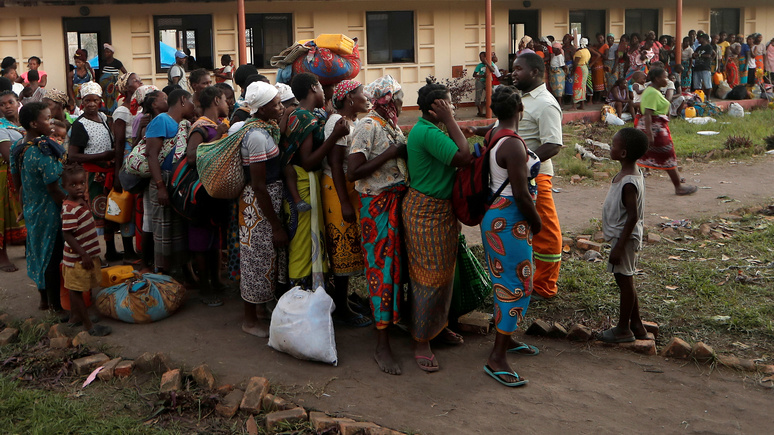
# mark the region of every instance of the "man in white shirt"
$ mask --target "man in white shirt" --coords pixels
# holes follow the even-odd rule
[[[557,287],[562,251],[562,236],[559,221],[552,194],[553,165],[550,159],[562,149],[562,110],[554,96],[548,91],[544,82],[545,65],[543,59],[533,53],[521,54],[513,63],[513,85],[523,92],[522,101],[524,108],[523,117],[519,124],[519,134],[524,140],[528,148],[537,154],[541,161],[541,168],[536,180],[538,187],[536,206],[542,222],[542,231],[533,237],[534,266],[533,283],[533,294],[546,299],[554,297],[557,293]]]
[[[179,85],[184,90],[190,92],[190,90],[186,76],[184,66],[186,63],[187,56],[184,52],[178,50],[175,54],[175,64],[171,66],[168,72],[168,86]]]

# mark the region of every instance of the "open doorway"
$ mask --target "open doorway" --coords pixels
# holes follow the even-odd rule
[[[77,18],[63,18],[63,26],[65,34],[65,40],[67,56],[67,62],[72,64],[75,53],[78,49],[83,49],[87,51],[90,64],[95,71],[99,69],[101,55],[103,57],[102,48],[103,44],[112,42],[111,38],[110,21],[109,17],[79,17]]]
[[[535,39],[542,35],[539,34],[539,10],[509,10],[510,44],[510,49],[508,55],[508,68],[511,69],[515,55],[518,49],[518,43],[523,36],[527,35]]]

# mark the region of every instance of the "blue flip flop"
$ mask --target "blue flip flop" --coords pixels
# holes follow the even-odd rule
[[[521,343],[521,344],[513,348],[507,350],[507,353],[515,353],[519,355],[528,356],[535,356],[539,354],[539,349],[536,347],[525,343]],[[522,352],[526,350],[531,350],[531,353]]]
[[[373,324],[373,320],[356,312],[352,312],[356,315],[348,319],[343,319],[337,316],[333,316],[333,320],[334,324],[344,326],[356,328],[367,327]]]
[[[523,379],[519,381],[515,382],[507,382],[500,378],[501,375],[507,375],[512,376],[518,379],[521,379],[519,375],[514,371],[511,372],[503,371],[494,372],[488,365],[484,365],[484,370],[488,375],[503,385],[509,387],[517,387],[522,386],[528,383],[528,380]]]

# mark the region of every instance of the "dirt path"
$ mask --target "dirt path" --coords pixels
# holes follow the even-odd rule
[[[409,336],[396,332],[394,348],[405,372],[398,377],[381,374],[371,357],[374,341],[373,330],[336,329],[340,362],[338,368],[299,360],[269,349],[265,339],[257,339],[240,332],[241,304],[237,297],[230,298],[222,308],[203,307],[194,293],[181,310],[169,319],[150,325],[130,325],[104,319],[115,331],[103,341],[130,359],[144,352],[166,351],[174,361],[190,367],[206,361],[222,382],[237,383],[251,376],[265,376],[280,387],[280,393],[305,406],[360,419],[368,419],[395,429],[434,434],[551,433],[570,430],[575,433],[620,433],[625,426],[631,433],[768,433],[772,417],[765,404],[771,403],[774,392],[755,385],[754,380],[726,370],[717,370],[604,348],[558,341],[527,338],[542,351],[537,357],[509,357],[515,369],[531,383],[518,391],[499,386],[481,371],[494,337],[468,335],[462,348],[439,347],[436,351],[442,370],[431,376],[417,370],[411,357]],[[701,186],[711,186],[686,199],[672,196],[668,180],[657,175],[647,178],[647,224],[660,223],[662,215],[673,219],[718,214],[740,206],[762,202],[770,196],[774,178],[774,159],[768,158],[753,164],[716,163],[686,166],[684,176]],[[560,180],[561,193],[555,195],[564,230],[584,230],[591,218],[597,217],[607,188],[605,183],[594,187],[566,185]],[[9,253],[22,271],[0,275],[0,310],[19,318],[37,315],[37,294],[24,272],[23,249],[14,246]],[[741,202],[722,203],[716,196],[726,195]]]

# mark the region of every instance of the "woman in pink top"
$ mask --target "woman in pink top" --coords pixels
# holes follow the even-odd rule
[[[33,56],[28,59],[28,66],[29,70],[35,70],[39,73],[39,78],[38,83],[41,88],[45,88],[47,84],[47,73],[39,68],[42,62],[40,58],[36,56]],[[29,83],[28,76],[28,72],[24,72],[20,77],[22,79],[19,81],[26,85]]]

